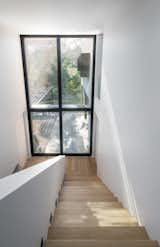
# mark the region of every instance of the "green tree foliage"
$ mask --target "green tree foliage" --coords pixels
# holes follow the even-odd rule
[[[81,81],[80,74],[76,67],[73,63],[71,59],[69,57],[63,56],[62,63],[62,87],[63,103],[70,104],[80,104],[82,100],[82,94]]]
[[[41,101],[40,104],[51,104],[58,105],[58,79],[57,62],[56,51],[54,51],[55,47],[51,45],[47,47],[42,46],[38,47],[36,45],[36,49],[29,54],[28,59],[29,71],[29,75],[31,83],[31,87],[33,90],[38,90],[45,89],[49,91],[46,95]],[[81,48],[78,44],[73,48],[72,46],[62,47],[61,64],[61,70],[62,92],[62,96],[63,104],[73,104],[77,105],[82,104],[83,100],[83,91],[81,83],[81,79],[80,74],[77,68],[77,60],[81,52]]]
[[[63,103],[66,104],[81,104],[82,102],[82,94],[81,81],[80,74],[76,67],[77,66],[74,66],[70,58],[66,57],[63,57],[62,62],[62,93]],[[51,69],[49,74],[48,72],[48,86],[52,86],[52,89],[48,95],[43,99],[43,103],[48,104],[57,104],[58,100],[58,85],[57,72],[57,68],[55,64],[52,64]]]

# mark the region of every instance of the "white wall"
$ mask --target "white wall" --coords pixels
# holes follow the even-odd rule
[[[6,0],[1,4],[0,13],[0,18],[6,23],[17,28],[17,33],[95,33],[104,31],[104,47],[102,85],[102,90],[101,100],[96,99],[95,110],[98,117],[96,143],[95,149],[99,174],[125,205],[129,207],[132,212],[136,214],[136,204],[139,213],[141,222],[146,225],[151,237],[158,239],[160,227],[158,207],[160,207],[159,198],[159,165],[160,161],[159,148],[160,144],[159,131],[159,78],[159,52],[159,43],[160,4],[159,0],[94,0],[94,4],[91,0],[72,1],[59,0],[55,3],[49,0],[43,1],[33,1],[29,0],[25,2],[17,0],[13,1]],[[25,107],[25,100],[23,86],[23,79],[19,53],[19,48],[18,36],[8,30],[8,34],[3,28],[0,32],[0,115],[0,177],[9,174],[17,161],[23,160],[26,155],[26,151],[21,114]]]
[[[25,97],[23,75],[20,45],[19,36],[14,33],[14,31],[3,26],[0,26],[0,177],[6,176],[12,172],[17,164],[18,163],[23,165],[27,157],[27,152],[25,136],[23,117],[23,113],[26,109]]]
[[[30,168],[24,170],[20,172],[4,178],[3,177],[0,181],[0,234],[1,246],[6,247],[12,246],[13,247],[40,247],[41,240],[42,236],[46,240],[49,225],[50,213],[53,213],[55,208],[55,202],[58,197],[58,194],[61,188],[61,185],[63,181],[65,169],[65,163],[64,157],[58,155],[58,157],[50,159]]]
[[[132,213],[137,214],[141,223],[145,225],[151,238],[160,240],[160,219],[159,215],[160,203],[160,181],[159,177],[160,171],[160,154],[159,150],[160,144],[160,116],[159,112],[160,98],[160,31],[159,27],[160,19],[160,1],[118,1],[116,7],[116,18],[105,24],[104,38],[103,63],[101,98],[100,100],[96,99],[95,106],[95,111],[98,117],[96,153],[96,157],[98,165],[98,171],[99,175],[103,180],[127,207],[129,207]]]

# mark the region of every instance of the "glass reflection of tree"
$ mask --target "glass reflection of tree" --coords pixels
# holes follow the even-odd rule
[[[88,152],[88,135],[87,138],[84,134],[85,130],[88,134],[88,119],[82,121],[82,116],[86,113],[79,113],[77,112],[73,113],[66,112],[63,116],[64,121],[63,136],[65,150],[66,152],[75,153],[81,153]],[[87,142],[87,146],[86,144],[85,142]]]

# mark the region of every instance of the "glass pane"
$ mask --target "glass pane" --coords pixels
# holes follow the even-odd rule
[[[89,153],[90,149],[90,112],[75,111],[70,112],[66,111],[67,112],[63,112],[62,116],[63,126],[63,149],[64,153]]]
[[[61,38],[61,70],[62,76],[61,74],[62,82],[62,101],[63,107],[91,107],[91,96],[92,84],[93,62],[93,38]]]
[[[27,72],[29,92],[30,102],[30,106],[33,108],[45,108],[56,107],[58,104],[58,100],[57,65],[57,44],[55,38],[25,38],[25,50],[26,58]]]
[[[59,113],[53,112],[33,112],[31,113],[32,125],[32,129],[33,143],[34,153],[59,153],[60,151],[60,144],[59,125]]]

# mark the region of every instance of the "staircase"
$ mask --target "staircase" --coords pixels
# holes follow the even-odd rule
[[[46,247],[159,247],[158,242],[149,240],[149,239],[144,227],[138,226],[137,220],[129,214],[128,210],[124,208],[118,200],[109,189],[102,182],[96,175],[96,167],[93,159],[88,157],[71,157],[67,159],[67,169],[62,192],[60,196],[58,205],[55,212],[54,220],[51,225],[48,232],[48,239],[45,243]]]

